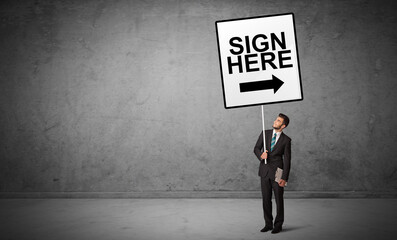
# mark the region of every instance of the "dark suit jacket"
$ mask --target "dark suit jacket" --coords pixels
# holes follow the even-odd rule
[[[273,151],[270,151],[270,147],[272,136],[273,130],[265,130],[266,142],[266,148],[268,151],[267,165],[260,157],[263,152],[263,133],[262,131],[258,139],[254,148],[254,152],[257,157],[260,161],[260,163],[258,175],[262,177],[266,177],[267,176],[271,179],[275,180],[275,173],[278,167],[283,169],[282,180],[288,181],[289,174],[290,170],[291,160],[291,139],[286,135],[282,132],[279,139],[274,147]]]

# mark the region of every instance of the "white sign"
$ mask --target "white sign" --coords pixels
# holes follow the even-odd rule
[[[224,99],[225,108],[230,108],[302,100],[303,98],[294,23],[294,17],[292,13],[286,14],[227,20],[217,21],[216,26]]]

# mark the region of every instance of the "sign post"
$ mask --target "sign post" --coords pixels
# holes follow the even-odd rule
[[[264,152],[266,152],[266,146],[264,112],[263,105],[277,103],[303,100],[303,96],[298,55],[294,17],[293,13],[226,20],[216,21],[216,28],[221,75],[225,109],[261,105],[262,113],[262,120]]]
[[[264,114],[263,105],[261,105],[262,115],[262,119],[263,135],[263,147],[265,153],[266,151],[266,144],[265,129],[265,125]],[[267,164],[267,159],[263,160],[265,161],[265,164]]]

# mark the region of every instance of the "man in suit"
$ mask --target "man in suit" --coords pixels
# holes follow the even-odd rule
[[[290,170],[291,154],[291,139],[283,133],[283,129],[287,127],[289,123],[289,118],[281,112],[273,123],[273,130],[265,130],[266,142],[266,151],[263,150],[263,131],[260,135],[254,148],[254,152],[260,162],[259,171],[258,175],[261,177],[261,186],[263,205],[263,209],[265,222],[265,226],[260,232],[266,232],[272,229],[272,233],[278,233],[282,230],[282,226],[284,221],[284,202],[283,198],[284,188],[288,179]],[[272,206],[272,189],[274,192],[277,208],[277,214],[273,225]],[[275,180],[275,175],[277,168],[283,169],[281,180],[277,183]],[[266,158],[267,164],[265,161]]]

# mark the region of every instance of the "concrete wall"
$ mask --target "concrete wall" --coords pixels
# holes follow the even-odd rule
[[[239,191],[259,191],[258,161],[251,151],[261,130],[261,112],[259,106],[228,110],[224,109],[214,21],[235,18],[291,12],[295,14],[296,27],[304,96],[304,101],[265,106],[266,125],[270,127],[277,113],[282,112],[291,117],[291,124],[284,132],[292,138],[292,167],[288,190],[317,191],[397,191],[397,115],[396,111],[397,93],[397,32],[396,5],[394,1],[185,1],[1,1],[0,11],[0,192],[61,192],[65,191],[104,192],[224,190]]]

